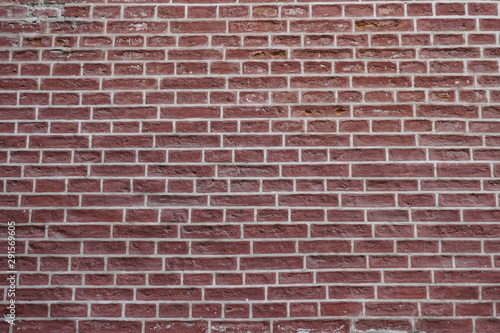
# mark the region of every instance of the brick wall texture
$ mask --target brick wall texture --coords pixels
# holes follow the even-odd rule
[[[0,5],[0,206],[2,246],[0,299],[7,301],[7,221],[16,222],[16,326],[0,323],[0,332],[55,333],[334,333],[473,333],[500,333],[500,146],[499,1],[129,0],[5,0]]]

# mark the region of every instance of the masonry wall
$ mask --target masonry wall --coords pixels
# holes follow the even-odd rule
[[[8,275],[16,273],[16,326],[0,323],[1,332],[80,333],[248,332],[252,333],[403,332],[500,332],[500,216],[498,191],[500,187],[500,125],[499,22],[497,1],[349,1],[167,0],[5,1],[0,6],[0,123],[1,253],[2,313],[7,313]],[[7,267],[8,221],[15,221],[16,267]]]

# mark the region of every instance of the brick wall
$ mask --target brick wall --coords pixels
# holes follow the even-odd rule
[[[497,1],[351,1],[167,0],[5,0],[0,6],[0,145],[1,233],[2,305],[8,301],[6,276],[17,271],[16,326],[0,323],[1,332],[51,333],[154,333],[243,332],[258,333],[405,332],[448,333],[500,332],[500,237],[499,182],[500,170],[500,126],[499,21]],[[16,222],[16,269],[7,268],[7,221]]]

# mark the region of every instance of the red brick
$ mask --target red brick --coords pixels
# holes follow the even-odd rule
[[[385,31],[413,31],[413,24],[411,20],[399,19],[368,19],[364,20],[355,20],[355,31],[372,31],[376,32]]]
[[[453,304],[445,303],[423,303],[422,306],[422,314],[429,316],[450,316],[453,312]]]
[[[247,258],[241,258],[241,265],[242,269],[246,270],[269,269],[301,269],[303,266],[303,261],[301,257],[251,257]]]
[[[323,320],[319,319],[311,320],[303,319],[299,320],[275,321],[273,326],[275,331],[281,329],[288,332],[298,333],[304,330],[309,330],[313,332],[312,330],[324,330],[333,329],[341,333],[345,333],[349,332],[350,328],[350,323],[346,320]]]
[[[21,300],[65,301],[54,305],[33,304],[31,312],[20,303],[17,331],[41,332],[56,330],[55,322],[46,318],[49,314],[71,319],[93,316],[100,320],[62,321],[62,331],[151,332],[259,331],[284,331],[368,331],[497,332],[493,301],[498,299],[499,234],[496,177],[500,175],[498,126],[500,94],[498,68],[498,5],[490,1],[421,3],[373,2],[320,3],[307,0],[285,3],[215,0],[159,0],[154,3],[123,3],[113,0],[108,4],[65,4],[64,8],[38,5],[28,10],[26,1],[0,9],[0,29],[8,34],[0,38],[1,74],[0,143],[8,149],[0,153],[2,221],[16,221],[17,255]],[[123,304],[137,297],[138,303]]]
[[[261,288],[206,288],[206,299],[209,300],[255,300],[264,300],[264,290]]]

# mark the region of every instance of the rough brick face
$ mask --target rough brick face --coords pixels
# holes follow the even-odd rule
[[[0,7],[0,216],[2,288],[0,298],[7,304],[7,222],[16,221],[17,326],[0,323],[0,332],[123,333],[193,333],[238,332],[265,333],[341,332],[500,333],[500,184],[500,143],[499,2],[492,0],[421,1],[359,0],[331,1],[296,0],[278,1],[256,0],[3,0]]]

